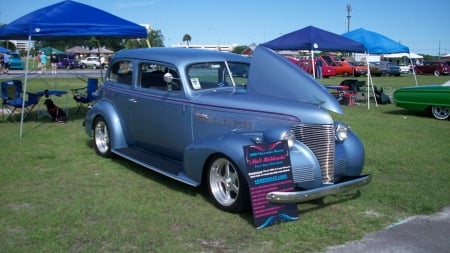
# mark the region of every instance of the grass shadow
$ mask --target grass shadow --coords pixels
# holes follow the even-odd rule
[[[395,110],[391,110],[384,112],[384,113],[396,116],[405,116],[403,117],[410,116],[415,117],[428,118],[432,117],[431,113],[428,111],[416,111],[404,109],[393,109]]]

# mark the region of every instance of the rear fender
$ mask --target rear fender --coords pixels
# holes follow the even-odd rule
[[[106,122],[108,126],[109,130],[110,138],[111,149],[114,150],[114,149],[123,148],[128,146],[126,139],[124,135],[124,131],[122,123],[113,105],[106,101],[100,100],[90,109],[86,115],[86,123],[85,127],[86,133],[92,137],[95,121],[98,117],[102,117]]]

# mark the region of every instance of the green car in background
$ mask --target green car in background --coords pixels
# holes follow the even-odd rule
[[[24,69],[24,65],[23,62],[18,53],[10,52],[11,53],[6,53],[9,55],[10,59],[10,69],[16,69],[20,70]]]
[[[442,119],[440,120],[448,119],[450,115],[450,80],[445,83],[440,85],[431,85],[417,86],[407,87],[401,88],[395,91],[393,95],[393,99],[396,105],[403,108],[411,110],[420,111],[430,111],[436,119]]]

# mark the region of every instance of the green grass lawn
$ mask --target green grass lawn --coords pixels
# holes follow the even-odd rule
[[[299,203],[300,220],[258,230],[254,228],[251,212],[239,215],[223,212],[214,207],[203,190],[186,186],[120,158],[104,159],[95,154],[92,141],[86,136],[82,127],[83,116],[75,114],[76,106],[69,93],[69,121],[65,124],[52,123],[49,118],[36,119],[33,114],[23,125],[23,137],[19,140],[19,123],[0,121],[0,252],[228,252],[313,252],[322,251],[330,246],[360,239],[367,233],[379,230],[398,220],[412,215],[433,213],[450,204],[450,158],[449,154],[450,122],[437,120],[426,114],[407,111],[390,104],[376,106],[372,103],[369,111],[366,104],[360,104],[352,107],[344,106],[344,115],[332,115],[337,119],[347,122],[363,141],[366,151],[366,164],[364,172],[373,174],[373,182],[356,193],[325,198],[324,203]],[[34,91],[52,87],[67,89],[85,86],[81,80],[73,79],[48,79],[34,80],[29,83],[29,90]],[[414,79],[410,74],[399,77],[373,77],[376,86],[393,89],[414,84]],[[418,76],[419,84],[432,83],[442,83],[450,77]],[[325,84],[338,84],[345,78],[334,77],[320,81]],[[62,97],[55,99],[59,106],[66,100]]]

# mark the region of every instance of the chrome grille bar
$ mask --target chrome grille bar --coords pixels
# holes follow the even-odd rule
[[[334,183],[334,151],[335,147],[334,136],[334,130],[333,125],[303,125],[299,124],[291,127],[291,130],[295,133],[296,139],[300,141],[310,148],[316,156],[318,160],[321,167],[322,176],[322,180],[324,184],[330,184]]]

